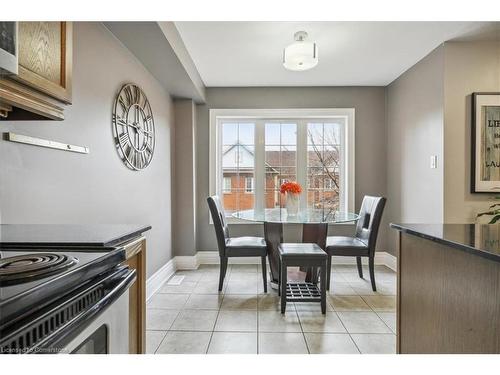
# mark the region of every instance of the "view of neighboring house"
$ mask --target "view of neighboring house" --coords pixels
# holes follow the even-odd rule
[[[234,145],[226,146],[222,156],[223,176],[223,203],[227,213],[254,208],[255,200],[255,154],[252,147],[236,143]],[[339,186],[340,176],[338,168],[333,166],[334,162],[338,165],[339,155],[336,149],[328,150],[320,150],[311,148],[307,153],[308,164],[307,187],[307,207],[337,209],[339,205]],[[280,193],[280,186],[284,181],[297,181],[296,166],[297,152],[288,150],[283,145],[281,150],[265,150],[265,179],[264,184],[265,208],[285,207],[285,195]]]

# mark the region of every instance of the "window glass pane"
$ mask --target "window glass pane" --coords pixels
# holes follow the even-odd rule
[[[223,192],[225,193],[229,193],[231,192],[232,184],[231,177],[224,177],[223,180]]]
[[[269,122],[265,124],[265,151],[266,171],[265,188],[279,189],[282,181],[296,181],[297,151],[297,124],[285,122]],[[266,199],[266,205],[268,204],[269,196]]]
[[[266,145],[280,145],[281,141],[280,128],[280,123],[266,123],[265,126],[265,141]]]
[[[265,193],[265,208],[275,208],[280,207],[281,201],[281,195],[279,191],[280,190],[266,190]]]
[[[323,123],[316,122],[307,124],[308,141],[307,164],[307,195],[308,207],[326,209],[336,210],[340,209],[339,202],[339,196],[341,183],[340,178],[342,139],[342,121],[339,122]]]
[[[240,123],[239,126],[239,143],[243,145],[253,145],[254,143],[255,125],[252,123]]]
[[[329,190],[325,190],[323,193],[323,208],[331,210],[338,210],[339,204],[339,194],[335,191]]]
[[[297,128],[296,130],[297,125],[292,123],[291,124],[283,123],[281,125],[281,144],[284,145],[296,145],[297,143]]]
[[[337,123],[325,123],[324,126],[324,134],[325,142],[326,144],[339,145],[341,142],[341,125]]]
[[[287,181],[296,181],[296,167],[282,167],[281,170],[280,179],[282,180],[281,183]]]
[[[307,196],[308,204],[308,208],[318,209],[322,208],[323,194],[322,190],[316,189],[308,189]]]
[[[323,165],[326,167],[338,167],[340,164],[340,155],[339,146],[335,146],[327,145],[325,143],[323,154]]]
[[[322,167],[322,163],[323,153],[322,147],[318,145],[309,145],[307,146],[308,152],[308,166],[313,167]]]
[[[254,189],[254,178],[252,177],[246,177],[245,180],[245,192],[249,193],[253,193]]]
[[[229,122],[222,125],[222,137],[223,141],[222,150],[222,180],[223,202],[226,216],[230,216],[234,212],[240,210],[252,209],[254,206],[254,194],[253,181],[255,172],[255,124],[251,123],[233,123]]]
[[[267,146],[266,144],[265,149],[265,155],[266,167],[277,167],[278,170],[281,165],[281,161],[280,146]]]
[[[297,150],[296,146],[282,146],[281,149],[281,165],[284,166],[295,166],[296,164],[297,156],[296,154]]]
[[[321,123],[308,123],[307,127],[308,127],[307,131],[308,135],[308,145],[320,145],[322,144],[323,136],[323,124]]]
[[[276,190],[274,189],[279,189],[279,173],[277,172],[266,172],[265,179],[265,189],[271,189]]]
[[[314,189],[318,189],[322,188],[323,184],[323,168],[311,167],[313,168],[308,168],[308,188]]]
[[[223,145],[233,145],[237,143],[238,137],[238,124],[234,123],[223,123],[222,128],[222,135]]]

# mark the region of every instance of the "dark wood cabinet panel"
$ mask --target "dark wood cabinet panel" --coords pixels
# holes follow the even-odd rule
[[[397,314],[398,336],[398,353],[500,353],[500,263],[443,245],[429,240],[400,232],[400,245],[398,263],[398,309]]]

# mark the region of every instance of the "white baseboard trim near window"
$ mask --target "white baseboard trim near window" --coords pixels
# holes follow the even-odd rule
[[[170,278],[174,275],[177,269],[175,263],[175,258],[169,261],[150,277],[146,280],[146,301],[150,299]]]
[[[192,270],[196,269],[203,264],[219,264],[220,259],[218,251],[200,251],[192,256],[177,256],[172,259],[148,279],[146,283],[146,300],[148,300],[174,275],[177,270]],[[376,252],[375,257],[375,265],[384,265],[397,272],[397,258],[393,255],[386,252]],[[229,264],[261,264],[260,257],[243,257],[241,258],[229,258]],[[332,265],[351,264],[356,264],[355,257],[332,257]],[[368,263],[367,258],[363,258],[363,265]]]

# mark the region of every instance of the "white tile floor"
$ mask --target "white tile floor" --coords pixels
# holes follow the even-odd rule
[[[377,293],[371,290],[367,269],[364,270],[365,279],[360,279],[355,266],[333,266],[331,288],[327,298],[327,315],[321,315],[319,303],[288,303],[285,316],[280,313],[277,292],[269,287],[268,293],[264,295],[260,267],[256,265],[230,265],[222,292],[218,292],[219,267],[214,265],[203,265],[197,270],[176,272],[185,276],[180,285],[166,285],[147,302],[147,352],[160,354],[173,353],[195,354],[229,353],[248,354],[266,353],[309,354],[360,353],[395,353],[396,340],[395,331],[396,273],[383,266],[376,266]]]

